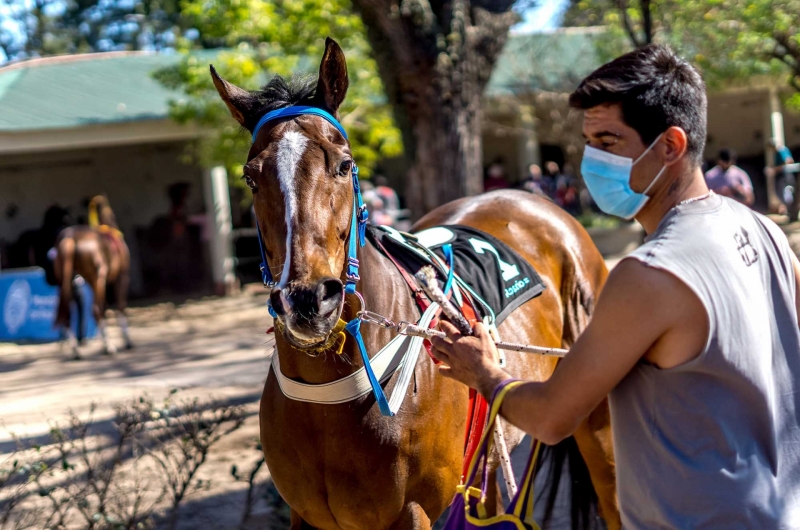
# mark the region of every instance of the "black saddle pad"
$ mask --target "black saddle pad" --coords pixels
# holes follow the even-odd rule
[[[542,293],[546,287],[535,269],[514,250],[494,236],[471,227],[459,225],[446,225],[424,230],[415,235],[417,243],[430,249],[446,262],[442,247],[448,243],[452,246],[456,273],[495,313],[495,323],[499,325],[510,313],[524,303]],[[378,239],[397,261],[413,274],[428,263],[413,247],[414,242],[400,241],[406,236],[385,227],[370,227],[369,237]],[[439,278],[444,281],[442,273]]]

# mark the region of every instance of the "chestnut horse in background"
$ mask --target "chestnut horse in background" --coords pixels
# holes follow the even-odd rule
[[[382,417],[372,395],[337,405],[293,401],[283,395],[274,375],[267,376],[260,409],[261,441],[274,484],[291,508],[292,528],[429,530],[454,496],[462,468],[469,389],[456,381],[439,376],[428,355],[420,355],[403,405],[395,417]],[[270,121],[260,129],[247,157],[243,177],[253,193],[254,206],[270,270],[279,280],[270,293],[276,317],[276,353],[284,376],[306,384],[325,384],[351,374],[363,366],[355,341],[348,336],[342,356],[326,350],[320,353],[339,319],[353,320],[361,306],[356,296],[345,293],[348,233],[353,213],[352,156],[348,141],[329,121],[313,114]],[[521,191],[499,191],[450,203],[426,215],[414,229],[444,224],[468,225],[494,235],[531,262],[548,287],[543,294],[515,310],[498,329],[504,341],[568,348],[586,326],[607,273],[604,261],[584,229],[572,217],[549,201]],[[260,91],[248,92],[225,81],[211,68],[214,84],[235,119],[252,133],[266,112],[298,105],[317,107],[335,116],[349,85],[344,54],[337,43],[328,38],[317,81],[274,79]],[[573,456],[569,468],[576,489],[586,489],[610,528],[620,528],[608,406],[605,400],[581,425],[560,454]],[[361,278],[356,285],[368,308],[397,322],[421,317],[407,284],[390,260],[369,243],[358,251]],[[518,378],[546,380],[556,368],[556,358],[536,355],[506,353],[508,370]],[[390,331],[373,325],[361,327],[368,353],[372,356],[393,337]],[[522,440],[522,432],[506,425],[505,437],[511,449]],[[389,393],[396,383],[396,373],[384,385]],[[575,477],[583,469],[585,480]]]
[[[105,354],[115,354],[117,350],[107,336],[105,315],[108,288],[113,286],[118,322],[121,328],[126,349],[133,348],[129,336],[126,309],[129,281],[130,253],[106,197],[101,195],[93,198],[88,205],[88,226],[75,226],[64,229],[59,235],[55,245],[54,274],[60,287],[58,308],[54,325],[64,329],[75,359],[80,358],[78,343],[70,326],[70,304],[72,300],[75,276],[80,275],[89,285],[93,293],[93,313],[103,344]]]

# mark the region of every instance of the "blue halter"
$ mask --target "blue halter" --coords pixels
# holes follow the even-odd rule
[[[368,211],[363,202],[358,176],[358,167],[353,163],[352,172],[354,196],[348,247],[348,257],[345,292],[351,294],[356,294],[356,284],[359,280],[359,262],[357,258],[357,248],[365,245],[365,231],[368,218]],[[382,415],[387,416],[394,416],[384,392],[370,364],[369,359],[360,329],[361,320],[357,317],[346,325],[345,329],[355,340],[360,352],[373,392]],[[321,117],[333,125],[348,141],[348,136],[344,128],[338,120],[329,113],[316,107],[304,106],[294,106],[276,110],[268,113],[260,119],[253,130],[253,142],[255,142],[258,133],[265,124],[278,119],[290,118],[305,115],[312,115]],[[269,269],[259,224],[257,222],[257,227],[259,246],[262,259],[261,265],[262,279],[266,287],[272,287],[276,284]],[[273,318],[278,318],[269,302],[269,312]]]
[[[348,247],[348,258],[345,291],[351,294],[356,293],[356,283],[360,278],[358,273],[359,267],[359,262],[357,258],[357,248],[365,246],[365,232],[368,213],[363,201],[358,176],[358,167],[353,163],[352,172],[354,195],[353,213],[351,219],[351,226]],[[311,115],[322,117],[332,125],[348,140],[348,136],[344,128],[338,120],[329,113],[317,107],[303,106],[293,106],[272,111],[263,116],[254,127],[252,137],[254,143],[259,131],[266,124],[275,120],[295,117],[303,115]],[[262,280],[264,285],[271,288],[276,284],[269,269],[260,231],[260,227],[257,222],[257,227],[259,244],[262,260],[261,264]],[[270,314],[275,318],[274,312],[270,304]]]

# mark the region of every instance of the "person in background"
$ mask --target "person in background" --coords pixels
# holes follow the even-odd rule
[[[505,189],[509,187],[509,185],[506,179],[504,165],[503,167],[502,159],[498,158],[490,165],[487,171],[487,175],[484,181],[484,191],[486,192],[499,189]]]
[[[386,204],[372,181],[361,181],[362,200],[367,207],[370,222],[377,225],[393,226],[394,222],[394,218],[389,213],[386,208]]]
[[[732,198],[748,206],[752,206],[754,202],[754,196],[752,183],[750,178],[744,170],[735,165],[736,159],[736,153],[732,149],[724,148],[719,153],[717,165],[705,173],[705,177],[706,183],[709,189],[721,195]]]
[[[782,142],[772,137],[767,144],[774,152],[774,166],[775,184],[777,188],[778,197],[787,208],[792,205],[794,197],[795,183],[796,178],[794,173],[788,171],[786,166],[795,162],[791,152]]]
[[[542,171],[539,165],[535,164],[531,164],[528,169],[528,176],[520,183],[519,187],[524,190],[541,196],[550,198],[551,194],[546,182],[544,181]]]
[[[400,209],[400,203],[398,195],[395,190],[388,185],[388,181],[386,177],[382,175],[376,175],[374,178],[375,192],[382,201],[385,211],[394,218],[396,218]]]
[[[581,214],[581,208],[580,195],[574,179],[569,179],[563,176],[557,180],[557,187],[555,195],[555,202],[573,216],[577,216]]]
[[[552,161],[548,161],[544,163],[545,171],[543,178],[546,184],[549,196],[555,200],[556,192],[558,186],[558,182],[563,179],[558,163]]]

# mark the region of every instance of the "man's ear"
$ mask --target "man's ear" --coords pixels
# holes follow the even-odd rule
[[[338,43],[328,37],[326,41],[326,48],[321,62],[316,93],[316,98],[325,109],[338,118],[337,110],[345,98],[349,83],[346,62],[344,54]]]
[[[688,138],[686,132],[680,127],[672,126],[663,133],[664,143],[666,147],[665,156],[665,164],[671,164],[684,156],[688,148]]]
[[[254,108],[253,107],[256,102],[256,98],[247,91],[227,82],[219,76],[213,65],[210,65],[210,71],[214,85],[223,101],[225,102],[233,117],[241,125],[252,132],[248,118],[253,115]]]

